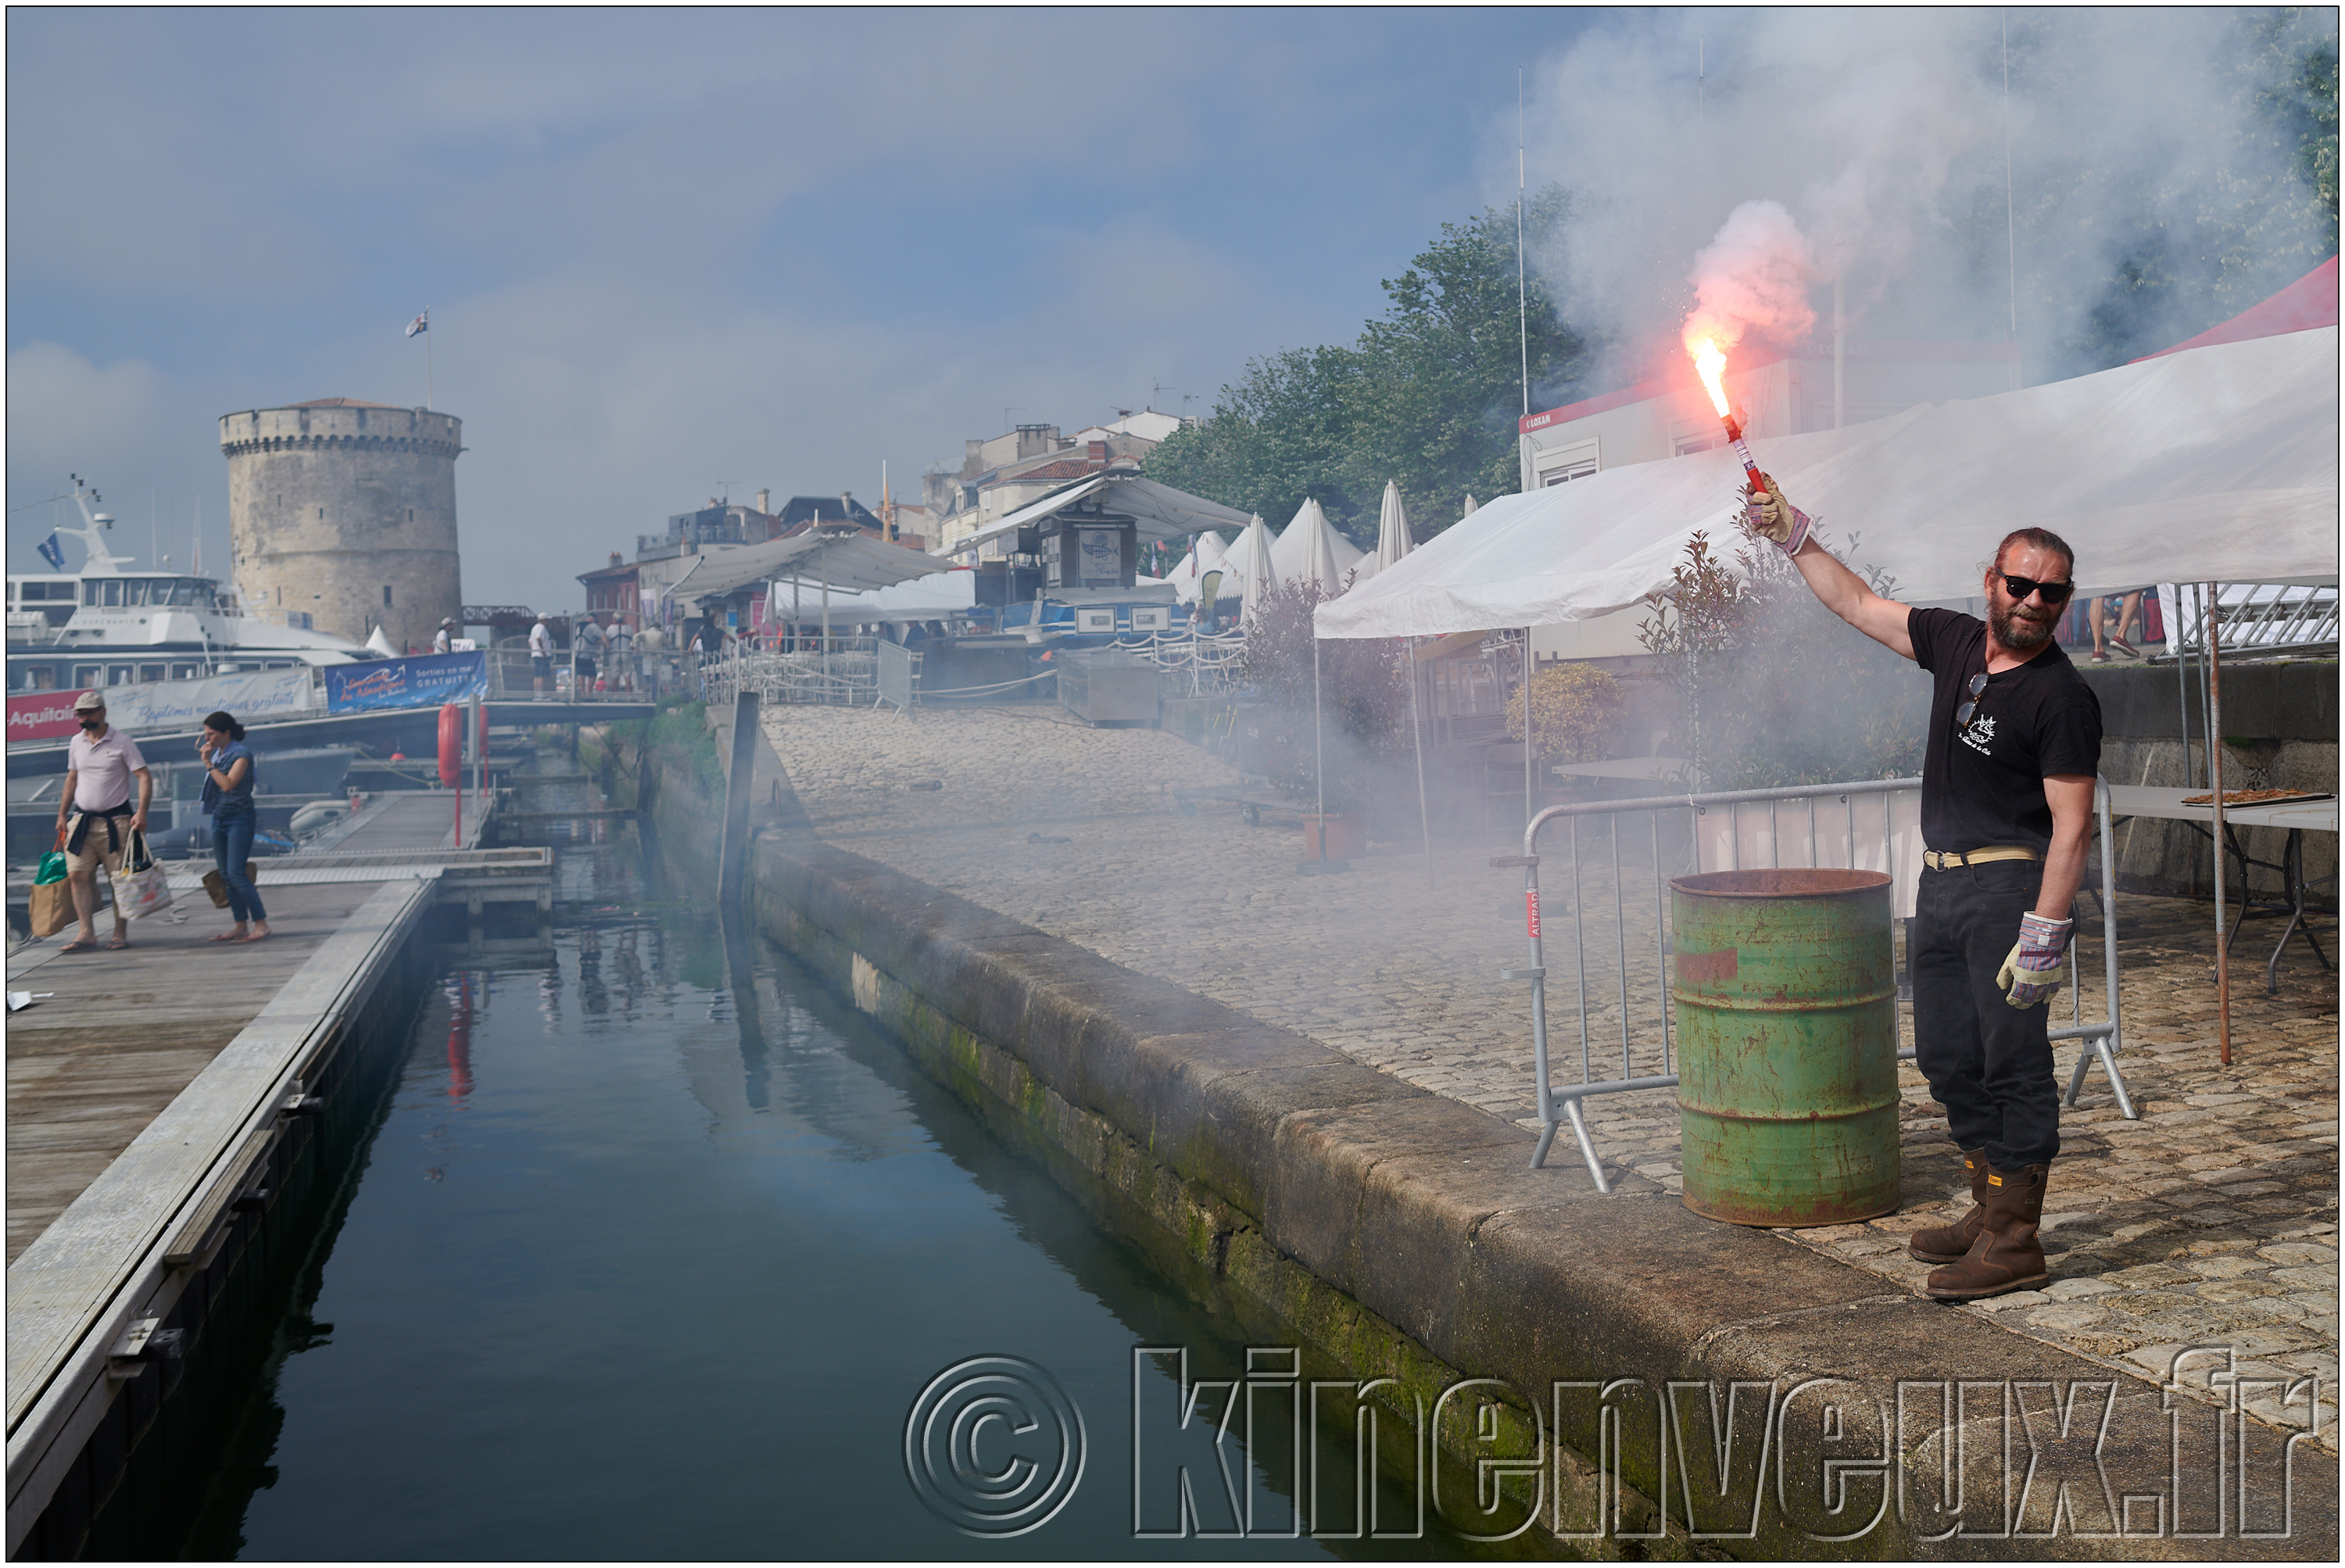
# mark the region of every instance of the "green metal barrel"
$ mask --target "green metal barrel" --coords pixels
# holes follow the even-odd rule
[[[1756,1227],[1806,1227],[1847,1223],[1893,1212],[1899,1205],[1900,1161],[1894,971],[1890,926],[1890,879],[1881,872],[1786,869],[1716,872],[1677,878],[1670,882],[1684,1203],[1705,1217]]]

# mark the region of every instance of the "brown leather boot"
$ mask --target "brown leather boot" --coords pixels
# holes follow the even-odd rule
[[[1963,1258],[1932,1271],[1926,1284],[1927,1294],[1937,1299],[1969,1300],[2043,1286],[2049,1278],[2038,1234],[2049,1164],[2037,1164],[2015,1172],[1988,1167],[1982,1200],[1985,1215],[1978,1235]]]
[[[1934,1263],[1952,1263],[1966,1255],[1976,1237],[1985,1217],[1984,1197],[1986,1188],[1987,1163],[1984,1148],[1963,1152],[1964,1165],[1970,1180],[1973,1203],[1970,1210],[1953,1225],[1919,1229],[1909,1240],[1908,1252],[1917,1259]]]

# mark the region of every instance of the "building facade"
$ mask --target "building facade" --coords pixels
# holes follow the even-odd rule
[[[925,474],[923,499],[932,534],[929,551],[947,555],[961,553],[961,540],[1062,484],[1109,467],[1136,469],[1149,450],[1190,421],[1145,409],[1065,436],[1055,424],[1020,425],[1000,437],[967,441],[963,463],[957,473],[934,468]],[[1004,548],[999,543],[983,547],[987,557],[1000,557]]]
[[[380,626],[395,647],[428,648],[442,617],[458,616],[462,609],[453,465],[462,451],[460,419],[447,414],[340,397],[221,416],[218,440],[228,466],[233,581],[246,615],[362,642]]]

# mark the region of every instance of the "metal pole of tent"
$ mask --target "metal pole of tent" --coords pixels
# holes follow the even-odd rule
[[[1313,631],[1315,730],[1315,765],[1316,776],[1317,824],[1316,838],[1317,852],[1315,859],[1324,862],[1326,859],[1326,816],[1325,809],[1324,773],[1324,728],[1322,710],[1319,644],[1314,626]]]
[[[2190,738],[2188,729],[2188,649],[2187,632],[2184,626],[2184,585],[2177,584],[2174,623],[2168,629],[2170,644],[2176,657],[2182,751],[2182,785],[2188,790],[2193,779]]]
[[[1429,817],[1423,761],[1422,720],[1418,690],[1420,672],[1415,655],[1416,639],[1410,636],[1405,644],[1404,656],[1408,670],[1412,728],[1420,809],[1421,830],[1424,841],[1428,890],[1433,886],[1433,859],[1429,830]]]
[[[1527,827],[1536,813],[1534,783],[1535,750],[1531,700],[1531,685],[1533,664],[1530,627],[1525,626],[1521,668],[1524,724],[1525,771],[1524,775],[1526,823]]]
[[[2217,977],[2220,1062],[2228,1066],[2232,1059],[2224,872],[2226,826],[2223,793],[2220,718],[2219,621],[2218,585],[2209,584],[2206,629],[2209,687],[2208,705],[2209,720],[2214,731],[2209,758],[2217,927]]]

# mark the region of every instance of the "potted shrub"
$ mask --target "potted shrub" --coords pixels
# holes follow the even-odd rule
[[[1237,672],[1266,705],[1260,753],[1264,775],[1284,795],[1303,804],[1306,857],[1340,860],[1365,850],[1369,779],[1373,763],[1399,732],[1407,690],[1392,646],[1387,639],[1329,639],[1314,643],[1311,618],[1322,596],[1317,583],[1304,579],[1273,590],[1249,622]]]

